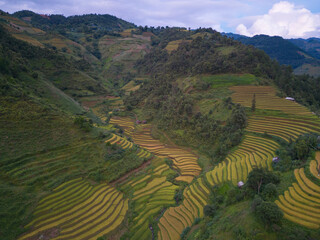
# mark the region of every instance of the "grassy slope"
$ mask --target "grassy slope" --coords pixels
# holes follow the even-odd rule
[[[250,205],[251,201],[245,201],[230,206],[225,208],[214,217],[210,223],[210,230],[211,236],[215,236],[215,239],[219,240],[230,239],[253,239],[251,240],[266,239],[272,240],[276,239],[275,233],[270,233],[266,232],[262,225],[258,222],[256,220],[253,214],[252,214]],[[199,229],[193,232],[188,236],[187,240],[196,239],[199,234],[199,231],[204,231],[206,226],[204,225],[200,225]],[[244,236],[238,236],[240,231]]]
[[[41,58],[27,57],[30,52],[41,55],[40,49],[30,47],[21,42],[16,40],[3,32],[2,38],[3,46],[6,50],[0,54],[0,58],[9,59],[10,65],[0,76],[1,90],[6,89],[0,97],[1,106],[0,111],[0,150],[1,154],[0,167],[0,189],[2,198],[0,200],[1,224],[0,239],[14,239],[24,231],[23,226],[30,220],[31,213],[40,197],[54,187],[68,179],[81,175],[87,176],[93,169],[88,166],[95,167],[105,164],[103,160],[105,149],[101,139],[99,140],[95,132],[87,133],[74,124],[73,115],[83,113],[81,106],[73,99],[47,80],[57,69],[54,55],[50,55],[54,60],[45,57]],[[17,50],[21,46],[25,51],[21,56]],[[33,77],[35,66],[38,71],[37,77]],[[26,70],[21,70],[22,63]],[[62,84],[61,89],[65,89]]]
[[[56,48],[64,51],[65,55],[75,57],[76,59],[80,59],[83,57],[87,60],[91,62],[98,62],[97,58],[85,49],[82,45],[71,40],[61,35],[53,33],[48,33],[40,29],[34,27],[29,23],[8,15],[0,15],[0,20],[12,35],[16,38],[27,42],[35,46],[44,47],[45,45]]]
[[[132,75],[136,73],[133,67],[136,61],[141,58],[149,51],[150,45],[150,37],[145,37],[141,35],[136,35],[125,37],[117,37],[106,35],[99,40],[99,50],[101,54],[101,59],[103,66],[103,70],[102,75],[106,78],[114,81],[115,86],[119,87],[123,86],[131,80],[131,78],[123,78],[130,73]]]

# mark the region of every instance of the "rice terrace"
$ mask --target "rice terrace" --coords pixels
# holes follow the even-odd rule
[[[320,240],[320,77],[307,72],[301,75],[295,75],[296,63],[284,64],[272,54],[241,42],[244,36],[221,33],[211,28],[159,27],[139,26],[108,14],[91,14],[68,16],[39,14],[25,9],[11,14],[0,10],[0,232],[0,240],[85,240],[154,240],[232,239],[239,240]],[[292,50],[298,48],[301,64],[310,64],[317,69],[317,38],[303,42],[273,37],[270,41],[288,41],[281,45],[293,59]]]

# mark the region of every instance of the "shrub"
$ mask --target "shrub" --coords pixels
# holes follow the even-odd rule
[[[255,196],[252,202],[251,207],[251,208],[254,212],[258,206],[263,202],[263,200],[259,195],[255,195]]]
[[[81,116],[79,116],[74,119],[74,124],[80,127],[80,129],[84,130],[86,132],[90,132],[93,127],[91,118],[90,120],[88,120]]]
[[[218,211],[218,206],[217,206],[213,204],[209,205],[206,205],[204,208],[204,213],[205,215],[210,217],[214,217],[214,214],[215,216],[217,209]]]
[[[244,228],[242,227],[238,227],[233,230],[234,239],[239,240],[244,240],[248,239],[247,236],[247,234]]]
[[[189,232],[191,228],[190,227],[186,227],[183,231],[180,236],[182,240],[185,239],[186,239],[186,237]]]
[[[183,189],[178,189],[175,193],[175,194],[174,198],[177,204],[181,203],[181,202],[183,198]]]
[[[170,159],[166,158],[165,161],[166,164],[171,168],[173,165],[173,161]]]
[[[230,205],[234,203],[238,202],[244,199],[245,195],[245,192],[241,189],[237,188],[239,187],[235,187],[231,189],[230,189],[227,194],[227,198],[226,203],[228,205]]]

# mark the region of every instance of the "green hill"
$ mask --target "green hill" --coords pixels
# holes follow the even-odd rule
[[[124,30],[128,28],[133,28],[136,26],[134,24],[130,23],[111,15],[107,14],[102,15],[98,14],[89,14],[85,15],[77,16],[64,17],[63,15],[48,15],[38,14],[31,11],[23,10],[23,11],[14,12],[13,16],[24,20],[30,22],[34,26],[39,28],[45,31],[50,30],[61,32],[65,31],[84,32],[97,31],[95,32],[104,31],[118,31]]]

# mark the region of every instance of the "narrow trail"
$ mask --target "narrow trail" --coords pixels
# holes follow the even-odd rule
[[[138,168],[134,169],[127,173],[125,175],[118,179],[109,183],[109,185],[114,187],[118,184],[123,182],[129,178],[129,177],[138,172],[142,170],[148,166],[150,165],[152,158],[151,159],[145,162],[140,166]]]

